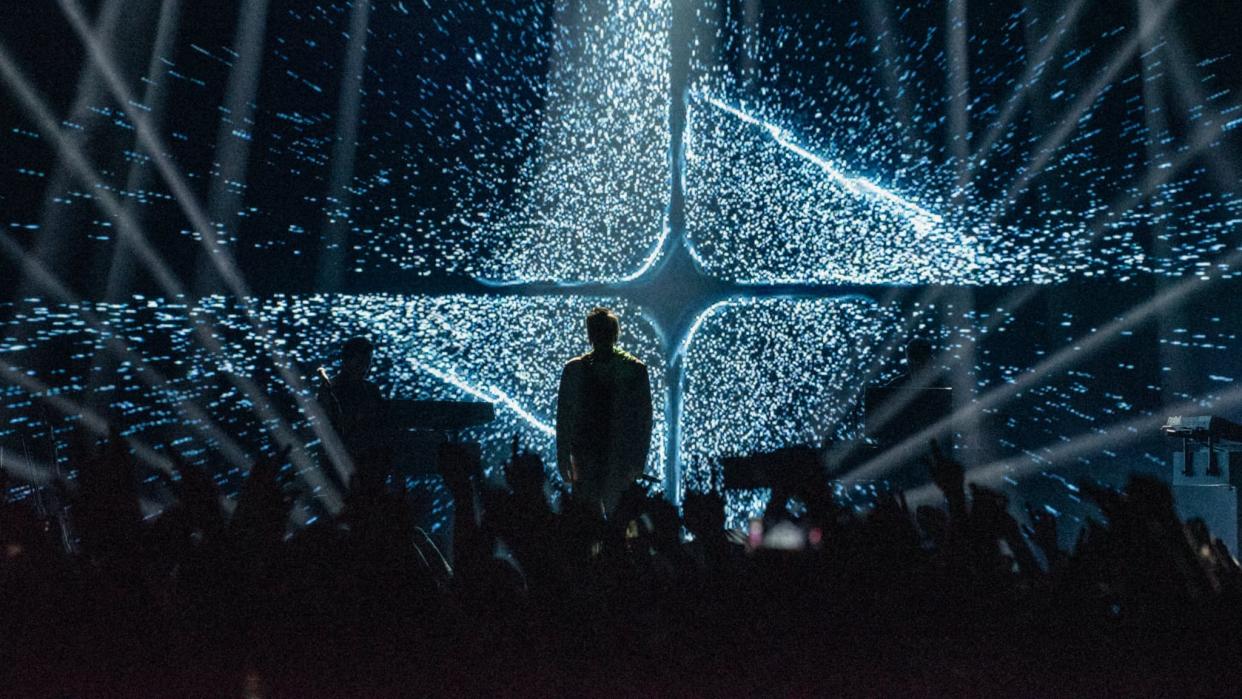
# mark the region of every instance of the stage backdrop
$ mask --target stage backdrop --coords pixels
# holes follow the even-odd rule
[[[498,420],[467,435],[483,442],[490,470],[505,458],[512,435],[553,463],[556,385],[561,363],[587,349],[581,319],[594,304],[612,306],[623,320],[622,344],[650,367],[657,425],[647,470],[671,495],[720,485],[718,458],[799,443],[847,443],[861,435],[863,389],[903,372],[901,347],[915,335],[932,340],[944,382],[952,386],[961,457],[981,480],[1080,518],[1076,479],[1172,470],[1157,428],[1167,414],[1242,414],[1237,306],[1242,153],[1242,65],[1230,32],[1242,19],[1237,3],[1004,1],[578,0],[139,2],[63,0],[5,8],[0,41],[5,110],[0,110],[0,245],[7,284],[0,352],[2,454],[22,498],[69,465],[74,433],[112,423],[136,441],[149,473],[147,507],[157,512],[166,495],[153,476],[170,449],[213,471],[231,494],[252,458],[275,442],[299,443],[290,474],[304,487],[299,522],[338,504],[307,402],[343,337],[364,333],[377,344],[376,379],[390,396],[494,402]],[[851,462],[843,476],[866,482],[892,478],[910,459],[880,456]],[[763,494],[730,494],[736,522]]]

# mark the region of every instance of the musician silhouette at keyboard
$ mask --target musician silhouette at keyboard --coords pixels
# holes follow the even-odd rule
[[[321,376],[324,380],[317,397],[350,456],[356,462],[375,459],[374,450],[381,446],[380,431],[383,427],[385,402],[377,385],[367,379],[371,366],[374,345],[365,337],[352,337],[341,348],[341,364],[338,373],[329,378],[321,368]]]
[[[939,372],[934,371],[932,364],[934,356],[934,348],[930,341],[921,337],[915,337],[908,342],[905,348],[906,367],[904,371],[886,384],[887,388],[948,388]]]

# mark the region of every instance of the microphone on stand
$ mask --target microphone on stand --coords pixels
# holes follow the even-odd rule
[[[319,366],[316,372],[323,382],[325,387],[330,395],[335,406],[336,416],[338,420],[343,417],[343,413],[340,402],[335,393],[331,379],[323,366]]]

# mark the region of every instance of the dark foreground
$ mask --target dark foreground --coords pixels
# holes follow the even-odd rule
[[[178,503],[149,521],[142,518],[133,463],[117,445],[81,461],[68,503],[77,550],[65,553],[53,516],[26,501],[5,504],[0,522],[0,604],[5,696],[413,696],[474,694],[549,695],[1152,696],[1238,696],[1242,570],[1200,524],[1179,522],[1166,486],[1136,477],[1123,492],[1085,487],[1101,512],[1068,551],[1057,548],[1056,520],[1040,510],[1015,519],[1001,494],[965,485],[959,465],[933,458],[930,471],[943,496],[939,506],[913,510],[896,494],[864,513],[840,507],[820,478],[775,493],[764,517],[766,531],[785,530],[756,548],[724,529],[723,503],[715,494],[690,494],[682,512],[635,489],[608,522],[562,495],[552,507],[538,458],[523,455],[505,466],[505,484],[484,484],[479,467],[463,450],[444,449],[438,466],[456,502],[451,562],[415,526],[419,496],[391,489],[379,478],[356,481],[341,513],[286,535],[292,497],[276,456],[255,466],[230,514],[209,477],[185,466],[163,485]],[[800,504],[796,517],[784,508],[790,499]]]

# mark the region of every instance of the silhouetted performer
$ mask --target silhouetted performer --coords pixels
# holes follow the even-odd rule
[[[909,455],[907,467],[891,471],[888,475],[889,482],[902,487],[913,487],[925,480],[925,471],[914,466],[918,454],[925,449],[926,438],[913,442],[907,441],[928,427],[934,425],[953,412],[953,397],[951,389],[941,377],[942,371],[933,364],[934,354],[933,346],[926,338],[914,337],[905,347],[906,365],[904,372],[882,386],[872,386],[867,390],[864,400],[865,411],[864,420],[866,436],[879,448],[885,450],[903,447]],[[938,439],[942,444],[951,445],[954,440],[952,428],[947,427],[925,437]]]
[[[377,444],[377,431],[382,427],[384,402],[378,387],[367,379],[370,370],[373,351],[373,344],[364,337],[353,337],[345,342],[341,351],[341,365],[337,375],[327,380],[318,393],[318,399],[351,456],[357,459]]]
[[[937,372],[928,371],[934,355],[933,347],[930,341],[921,337],[915,337],[910,340],[905,347],[906,371],[889,381],[885,386],[895,388],[943,388],[947,386],[941,377],[929,375]]]
[[[586,324],[592,351],[569,361],[564,368],[559,387],[556,424],[558,468],[563,478],[572,485],[575,497],[598,502],[608,514],[614,509],[621,495],[643,472],[650,444],[652,424],[652,402],[647,368],[641,361],[615,346],[619,333],[619,320],[606,308],[595,308],[587,315]]]

